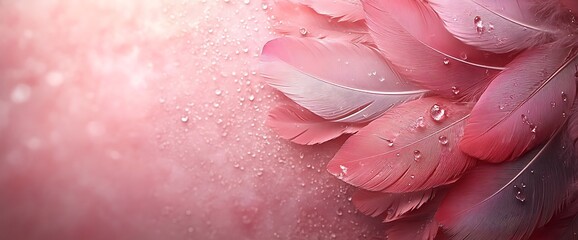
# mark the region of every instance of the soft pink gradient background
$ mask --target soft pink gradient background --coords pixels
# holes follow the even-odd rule
[[[325,165],[342,141],[311,147],[298,146],[277,138],[264,124],[269,109],[276,104],[280,96],[258,78],[256,65],[261,46],[273,37],[267,12],[275,5],[255,0],[157,0],[131,1],[97,0],[84,1],[63,0],[3,0],[0,6],[0,239],[380,239],[383,233],[381,223],[356,213],[348,199],[352,190],[325,172]]]

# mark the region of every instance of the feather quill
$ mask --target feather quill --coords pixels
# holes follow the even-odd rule
[[[408,80],[419,86],[432,90],[446,97],[454,98],[475,97],[481,93],[494,75],[498,73],[509,60],[509,56],[496,56],[492,54],[481,52],[460,42],[445,30],[442,22],[428,5],[424,1],[404,0],[395,1],[363,0],[363,5],[366,15],[366,19],[370,32],[382,54],[393,63],[398,72]]]
[[[436,220],[441,224],[445,234],[454,239],[527,239],[535,229],[544,226],[563,205],[569,189],[573,181],[574,168],[569,165],[575,158],[574,148],[567,132],[561,132],[556,136],[540,147],[526,154],[520,160],[499,164],[486,164],[478,166],[458,181],[443,201],[435,216]]]
[[[367,122],[380,116],[387,110],[393,106],[423,96],[427,91],[413,86],[405,82],[391,69],[386,61],[376,52],[371,48],[363,45],[340,41],[323,40],[308,38],[292,38],[286,37],[273,40],[265,45],[260,60],[260,74],[265,77],[268,84],[281,91],[291,99],[315,114],[334,122]]]
[[[459,39],[465,43],[479,48],[483,50],[499,53],[522,50],[531,47],[551,42],[572,31],[568,17],[567,9],[562,7],[559,0],[546,1],[536,0],[523,1],[511,0],[465,0],[461,1],[445,0],[429,0],[430,4],[444,21],[446,28]]]
[[[336,138],[344,134],[351,134],[357,132],[364,124],[357,124],[333,122],[324,119],[299,106],[285,104],[277,107],[270,111],[267,125],[273,129],[280,137],[291,141],[298,144],[307,145],[319,144]]]
[[[508,69],[504,71],[490,84],[473,109],[464,131],[464,136],[460,143],[460,149],[471,156],[491,162],[498,162],[515,159],[551,137],[553,133],[562,125],[572,106],[576,95],[575,67],[578,63],[576,54],[571,55],[569,49],[562,49],[546,46],[542,46],[525,52],[509,65]]]
[[[459,151],[457,144],[462,134],[465,121],[471,109],[471,104],[456,104],[442,98],[423,98],[393,108],[349,138],[328,164],[327,168],[329,172],[346,182],[355,186],[372,191],[398,192],[409,192],[423,190],[453,182],[465,171],[475,165],[475,160]]]

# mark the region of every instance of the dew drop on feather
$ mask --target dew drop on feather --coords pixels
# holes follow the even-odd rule
[[[440,135],[438,139],[440,143],[440,144],[445,145],[447,145],[449,141],[449,140],[446,136],[442,135],[441,136]]]
[[[445,108],[444,110],[440,105],[436,104],[435,104],[431,107],[430,111],[430,115],[433,120],[437,122],[439,122],[445,120],[446,116]]]

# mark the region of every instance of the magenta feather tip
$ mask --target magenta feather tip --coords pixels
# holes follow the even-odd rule
[[[578,3],[566,0],[545,1],[445,0],[337,0],[333,1],[285,0],[278,3],[272,12],[281,23],[274,28],[282,36],[267,43],[260,58],[260,73],[268,84],[294,101],[271,110],[268,124],[281,137],[299,144],[319,144],[344,135],[351,135],[327,166],[329,173],[359,189],[353,196],[353,203],[363,214],[384,219],[388,239],[578,239],[578,114],[576,102],[578,74]]]

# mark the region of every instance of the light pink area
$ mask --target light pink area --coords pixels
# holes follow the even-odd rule
[[[373,239],[383,236],[382,224],[356,213],[349,199],[351,190],[326,172],[325,166],[343,140],[313,147],[302,147],[277,138],[264,124],[269,109],[276,104],[279,94],[263,84],[257,73],[257,58],[265,42],[273,37],[268,27],[272,23],[267,14],[275,5],[254,0],[122,1],[23,0],[0,2],[0,137],[0,239]]]

